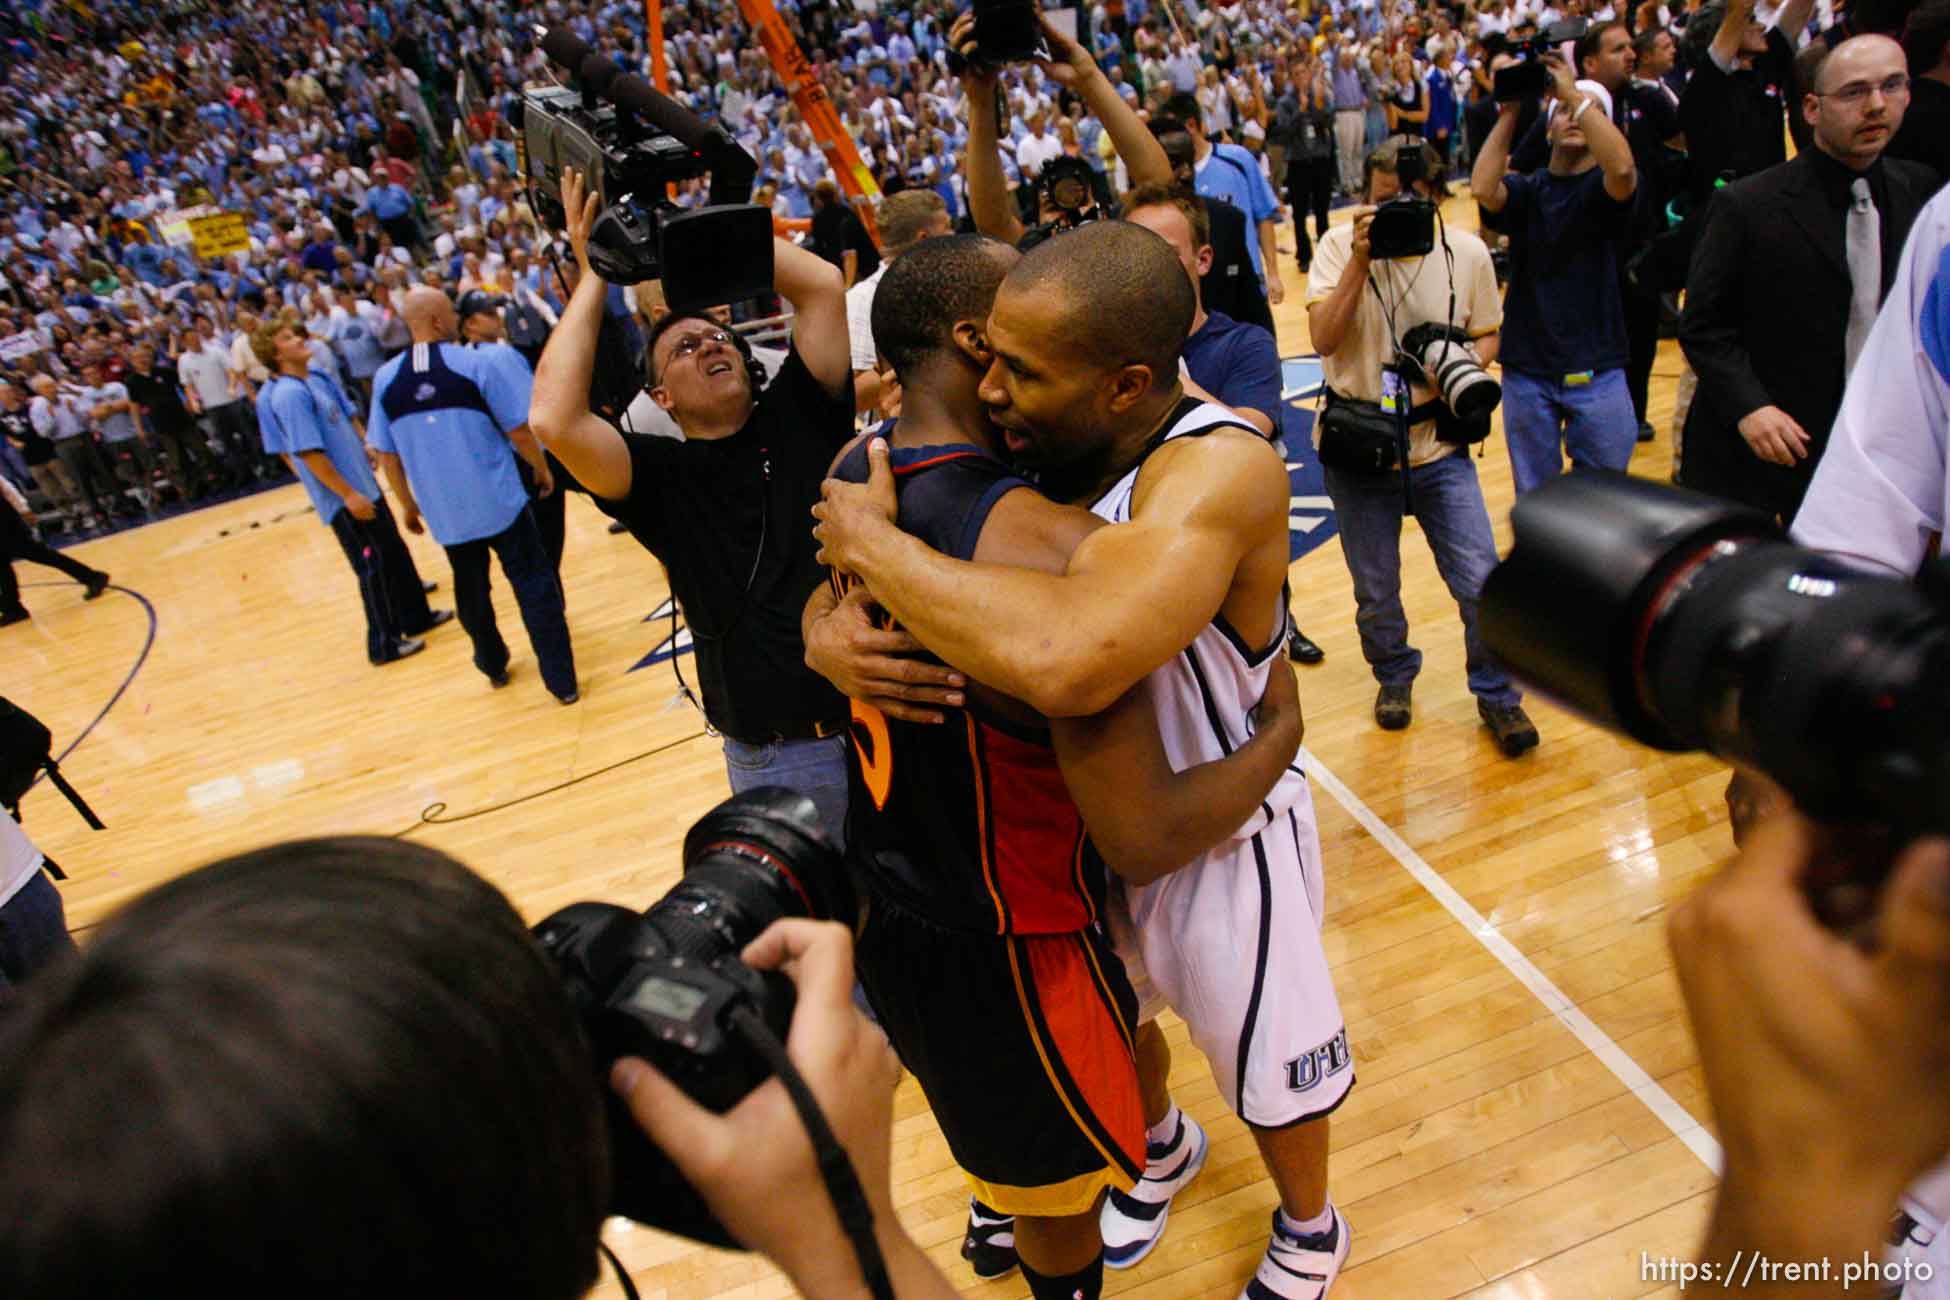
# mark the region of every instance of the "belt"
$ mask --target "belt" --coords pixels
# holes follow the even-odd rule
[[[845,734],[849,723],[845,720],[831,721],[821,720],[795,723],[760,737],[731,737],[745,744],[756,745],[811,739],[824,739]]]

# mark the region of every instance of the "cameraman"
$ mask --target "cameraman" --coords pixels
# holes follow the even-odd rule
[[[1467,335],[1484,365],[1496,360],[1502,312],[1489,252],[1478,235],[1443,226],[1442,257],[1372,261],[1369,235],[1375,207],[1369,206],[1322,237],[1309,283],[1308,319],[1311,337],[1321,353],[1329,403],[1377,404],[1383,396],[1384,368],[1397,364],[1399,335],[1424,322],[1451,326]],[[1522,696],[1491,658],[1477,631],[1477,604],[1483,583],[1498,558],[1474,463],[1464,446],[1438,439],[1437,394],[1420,381],[1410,389],[1409,491],[1439,570],[1457,602],[1463,625],[1469,686],[1501,750],[1512,757],[1538,745],[1539,735],[1519,705]],[[1377,473],[1333,465],[1323,456],[1324,480],[1342,529],[1342,553],[1354,582],[1361,647],[1380,687],[1373,711],[1377,725],[1388,730],[1404,729],[1412,721],[1411,684],[1421,668],[1421,653],[1407,643],[1408,626],[1400,595],[1400,538],[1404,508],[1402,477],[1397,470]],[[1440,161],[1431,147],[1407,136],[1388,142],[1366,159],[1366,202],[1380,205],[1400,195],[1399,156],[1404,147],[1420,152],[1426,179],[1415,182],[1418,197],[1440,201],[1444,190]],[[1316,423],[1316,447],[1320,445],[1323,416]]]
[[[1490,223],[1511,236],[1507,329],[1511,344],[1503,351],[1504,423],[1516,491],[1520,495],[1561,473],[1567,448],[1574,465],[1626,470],[1639,434],[1626,376],[1629,352],[1618,274],[1619,246],[1629,233],[1638,176],[1630,145],[1610,119],[1610,94],[1595,81],[1578,82],[1561,56],[1543,56],[1553,81],[1547,131],[1553,149],[1547,167],[1527,175],[1505,174],[1520,105],[1506,102],[1472,172],[1471,189]]]
[[[707,314],[673,311],[654,325],[646,355],[650,397],[676,420],[684,441],[622,431],[589,409],[590,382],[607,286],[590,265],[588,244],[598,202],[578,172],[564,172],[563,209],[580,280],[537,366],[529,425],[599,505],[662,561],[694,637],[704,710],[713,733],[722,735],[731,786],[785,785],[813,798],[834,841],[843,841],[847,792],[846,703],[833,687],[806,667],[797,614],[823,577],[806,520],[834,452],[852,436],[854,395],[841,273],[814,254],[774,238],[775,287],[797,310],[793,350],[775,380],[760,394],[744,341]]]
[[[976,42],[973,11],[959,17],[949,32],[949,45],[964,61],[961,78],[967,99],[968,133],[965,170],[969,206],[977,231],[1016,246],[1030,233],[1016,215],[1002,167],[997,132],[998,68],[982,61]],[[1036,62],[1048,78],[1080,97],[1090,113],[1101,123],[1127,168],[1133,186],[1171,181],[1173,172],[1161,146],[1091,57],[1039,12],[1042,34],[1054,58]],[[1039,230],[1046,234],[1102,216],[1094,204],[1080,211],[1064,211],[1052,203],[1049,186],[1037,184]]]
[[[452,1295],[478,1300],[573,1300],[595,1285],[612,1174],[601,1087],[560,975],[499,891],[444,853],[399,841],[346,838],[278,844],[206,866],[145,894],[109,920],[83,953],[40,971],[0,1020],[0,1292],[15,1300],[172,1293],[187,1275],[273,1279],[283,1300],[341,1300],[345,1296]],[[807,1297],[859,1296],[864,1286],[800,1120],[776,1079],[723,1115],[708,1114],[642,1061],[624,1059],[608,1082],[734,1236],[771,1256]],[[860,1177],[894,1289],[905,1300],[954,1294],[894,1218],[889,1171],[892,1099],[898,1068],[882,1037],[851,1008],[851,944],[841,926],[788,919],[765,930],[741,955],[753,968],[783,970],[799,991],[786,1045]]]

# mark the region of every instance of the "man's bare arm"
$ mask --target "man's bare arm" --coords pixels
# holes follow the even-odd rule
[[[607,287],[587,262],[587,240],[596,215],[597,196],[584,193],[583,177],[569,169],[561,182],[571,244],[582,275],[538,362],[534,378],[528,427],[587,489],[608,500],[624,500],[631,492],[633,473],[629,449],[620,433],[589,408],[588,400]]]
[[[1132,523],[1102,528],[1081,543],[1063,576],[951,560],[902,532],[891,521],[892,486],[883,451],[873,453],[877,483],[863,486],[827,481],[818,534],[828,562],[858,574],[896,619],[944,660],[1050,717],[1088,715],[1106,710],[1143,677],[1184,648],[1221,609],[1239,566],[1272,531],[1283,535],[1288,502],[1284,479],[1268,465],[1271,444],[1240,432],[1223,432],[1166,446],[1152,456]]]

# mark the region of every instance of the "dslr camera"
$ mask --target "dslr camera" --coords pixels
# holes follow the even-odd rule
[[[1500,402],[1501,386],[1484,368],[1466,332],[1448,323],[1425,322],[1410,329],[1400,343],[1401,360],[1412,378],[1419,379],[1436,389],[1448,411],[1469,427],[1481,429],[1481,434],[1469,442],[1488,435],[1490,416]]]
[[[771,213],[748,202],[757,164],[719,125],[709,125],[635,75],[621,74],[615,61],[560,27],[544,34],[540,44],[551,59],[575,72],[578,89],[552,87],[524,92],[510,108],[510,120],[517,128],[530,204],[545,223],[559,231],[567,221],[558,195],[564,170],[579,169],[602,208],[590,235],[590,264],[605,280],[624,285],[660,279],[673,311],[737,301],[771,291],[773,275]],[[670,184],[703,176],[711,178],[710,206],[688,213],[667,199]]]
[[[975,54],[969,60],[953,49],[946,52],[949,73],[960,76],[970,62],[990,67],[1049,58],[1050,52],[1040,25],[1036,0],[975,0],[971,6],[974,17]]]
[[[1486,644],[1514,673],[1598,723],[1655,748],[1676,752],[1700,749],[1760,770],[1789,791],[1800,808],[1824,820],[1881,824],[1905,838],[1950,828],[1950,559],[1936,558],[1915,581],[1871,576],[1826,555],[1792,546],[1767,516],[1701,495],[1609,472],[1584,469],[1521,497],[1513,513],[1514,549],[1489,577],[1481,594],[1480,625]]]
[[[1046,210],[1055,210],[1053,218],[1029,228],[1018,242],[1018,250],[1025,252],[1054,235],[1068,232],[1098,218],[1100,214],[1094,172],[1082,159],[1059,154],[1044,164],[1036,182],[1037,215]]]
[[[792,916],[851,923],[856,913],[855,897],[838,851],[828,842],[810,798],[779,787],[763,787],[734,796],[701,818],[684,838],[682,880],[643,914],[605,903],[577,902],[544,919],[532,933],[554,959],[604,1078],[622,1056],[644,1057],[701,1105],[723,1114],[774,1074],[759,1045],[766,1039],[783,1043],[796,1001],[792,982],[777,972],[756,972],[739,960],[743,948],[774,921]],[[711,1244],[742,1249],[605,1085],[612,1156],[612,1213]]]
[[[1393,150],[1394,171],[1401,184],[1400,194],[1377,206],[1369,225],[1370,259],[1387,260],[1428,255],[1434,248],[1437,205],[1414,191],[1414,185],[1428,178],[1423,142],[1419,137],[1401,136],[1380,146],[1381,150]]]
[[[1587,33],[1588,23],[1584,17],[1574,17],[1555,23],[1527,40],[1510,42],[1505,49],[1522,61],[1497,70],[1493,75],[1492,97],[1497,103],[1519,102],[1545,94],[1551,84],[1551,76],[1541,57],[1544,52],[1559,45],[1581,39]]]

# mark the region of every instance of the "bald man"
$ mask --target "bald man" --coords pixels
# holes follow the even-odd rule
[[[1895,274],[1908,231],[1937,184],[1929,167],[1881,156],[1903,121],[1910,94],[1903,48],[1887,37],[1868,35],[1843,41],[1821,64],[1798,109],[1811,129],[1812,149],[1719,192],[1689,279],[1679,341],[1700,382],[1685,425],[1680,483],[1791,520],[1808,488],[1842,399],[1845,378]]]
[[[368,424],[368,441],[402,506],[408,532],[431,531],[452,563],[457,616],[473,642],[475,665],[497,690],[510,680],[510,652],[497,627],[490,591],[489,554],[497,556],[515,594],[547,690],[563,705],[577,702],[579,692],[562,591],[515,460],[517,452],[526,460],[543,496],[555,491],[548,464],[527,425],[532,379],[525,359],[502,343],[467,348],[455,342],[460,320],[454,303],[441,291],[423,285],[408,292],[400,308],[414,345],[377,371]]]

